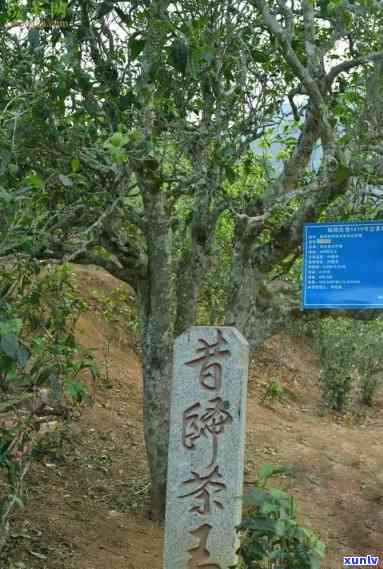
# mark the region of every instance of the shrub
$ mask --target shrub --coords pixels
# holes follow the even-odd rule
[[[369,406],[373,405],[373,399],[382,382],[383,362],[383,322],[379,320],[369,322],[362,322],[358,324],[357,343],[357,348],[355,356],[355,363],[358,371],[361,396],[361,402]]]
[[[74,326],[80,311],[84,308],[81,302],[74,294],[70,280],[71,274],[68,266],[48,268],[43,274],[39,264],[24,258],[19,260],[15,258],[6,265],[0,265],[0,387],[1,391],[0,412],[0,471],[5,475],[7,487],[6,495],[0,498],[0,552],[5,543],[9,530],[9,517],[15,505],[21,505],[24,492],[23,483],[44,430],[40,415],[57,415],[66,418],[68,410],[65,403],[80,403],[88,396],[88,389],[81,376],[84,370],[90,371],[94,381],[98,372],[90,352],[77,347],[74,336]]]
[[[355,368],[355,351],[357,347],[355,333],[355,323],[352,319],[328,317],[320,321],[315,343],[320,357],[320,377],[324,400],[332,408],[338,411],[342,411],[349,399],[351,393],[353,377],[353,372]]]
[[[263,394],[261,400],[262,405],[267,400],[272,402],[276,400],[283,400],[284,393],[285,391],[278,378],[272,377]]]
[[[238,569],[264,569],[268,567],[275,569],[320,569],[320,561],[324,553],[324,545],[311,530],[301,526],[296,519],[296,510],[293,498],[277,488],[267,488],[267,484],[270,477],[284,473],[286,470],[268,465],[264,465],[259,471],[256,484],[251,493],[245,500],[251,507],[250,511],[238,528],[241,533],[241,543],[238,553],[240,559]]]
[[[319,322],[321,318],[314,312],[309,312],[298,315],[300,316],[288,320],[286,327],[287,332],[292,336],[310,338],[316,337]]]
[[[343,410],[350,397],[354,380],[358,379],[362,404],[372,405],[374,396],[381,383],[383,367],[383,322],[379,320],[366,321],[337,317],[327,317],[319,322],[315,342],[320,357],[321,381],[324,399],[329,406],[339,411]]]

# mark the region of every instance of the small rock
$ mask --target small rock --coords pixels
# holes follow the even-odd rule
[[[111,510],[108,512],[108,516],[111,517],[116,517],[121,516],[121,512],[115,511],[116,510]]]
[[[31,555],[40,559],[45,559],[43,560],[47,559],[47,556],[39,553],[38,552],[30,551],[29,552]]]

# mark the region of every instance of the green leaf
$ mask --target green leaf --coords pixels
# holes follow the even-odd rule
[[[272,488],[271,490],[270,488],[270,493],[273,498],[279,501],[288,499],[289,501],[290,499],[286,493],[276,488]]]
[[[182,38],[177,38],[170,47],[169,52],[169,63],[178,71],[185,75],[188,58],[188,48],[186,43]]]
[[[271,477],[282,474],[286,474],[289,470],[285,467],[280,467],[269,464],[266,464],[259,468],[257,475],[258,479],[264,483],[266,481]]]
[[[96,382],[99,377],[100,373],[98,367],[97,369],[97,365],[90,365],[89,368],[92,378],[93,382]]]
[[[261,508],[261,512],[265,514],[276,513],[279,511],[279,505],[272,502],[268,502],[268,503],[263,504]]]
[[[268,62],[269,58],[269,55],[263,51],[257,49],[253,49],[251,53],[254,60],[260,63],[264,63]]]
[[[28,32],[28,39],[31,49],[33,50],[37,49],[40,45],[40,30],[36,27],[32,27]]]
[[[226,176],[229,182],[232,184],[236,181],[236,175],[234,169],[230,166],[225,166],[225,170]]]
[[[11,497],[15,503],[18,507],[23,508],[24,504],[20,497],[13,495]]]
[[[35,173],[31,173],[25,177],[23,181],[23,185],[27,185],[26,186],[31,188],[42,189],[44,186],[44,181],[39,175]]]
[[[312,558],[311,561],[311,565],[310,569],[320,569],[321,567],[321,561],[318,559]]]
[[[133,92],[134,91],[128,91],[125,95],[121,95],[118,100],[118,105],[121,111],[123,111],[131,108],[132,107],[139,107],[139,104],[137,98]]]
[[[343,165],[339,165],[336,172],[335,176],[335,180],[337,185],[341,185],[344,181],[348,179],[351,174],[351,171],[347,166]]]
[[[201,62],[200,53],[198,49],[194,48],[189,50],[189,54],[188,63],[189,71],[193,79],[197,79],[199,75],[201,66]]]
[[[275,531],[278,536],[282,537],[286,535],[286,532],[287,528],[285,522],[284,524],[284,520],[277,520],[275,528]]]
[[[121,133],[120,132],[116,132],[111,136],[110,140],[110,144],[117,148],[119,148],[128,141],[128,138]]]
[[[11,163],[9,165],[8,163],[8,168],[9,172],[13,175],[17,175],[19,168],[17,164]]]
[[[214,52],[212,49],[208,49],[202,53],[202,59],[208,63],[209,64],[211,64],[214,60]]]
[[[260,506],[261,506],[265,503],[270,500],[270,492],[262,489],[254,488],[253,488],[248,495],[244,496],[242,499],[245,504]]]
[[[79,171],[80,167],[80,163],[79,159],[75,158],[73,159],[72,159],[70,163],[72,172],[75,173]]]
[[[20,366],[24,368],[29,360],[30,354],[26,347],[21,344],[19,346],[19,350],[17,355],[17,359]]]
[[[2,350],[7,356],[16,361],[18,360],[19,346],[19,342],[18,337],[14,334],[10,334],[1,337],[0,345]]]
[[[15,371],[16,364],[14,360],[3,354],[2,354],[0,350],[0,368],[3,374],[5,374],[9,380],[11,374]]]
[[[276,521],[272,519],[268,518],[264,516],[256,515],[258,516],[252,516],[250,520],[245,525],[250,529],[255,530],[259,533],[265,534],[271,533],[275,533]]]
[[[10,193],[5,191],[6,190],[0,190],[0,200],[2,200],[7,203],[9,203],[14,200],[14,196]]]
[[[60,0],[56,0],[56,1],[52,3],[50,7],[51,11],[52,19],[58,19],[63,18],[67,15],[68,11],[68,8],[67,1]]]
[[[82,70],[79,70],[77,74],[76,75],[76,80],[80,88],[84,90],[84,91],[88,91],[90,90],[92,85],[91,83],[91,79],[90,75],[89,75]]]
[[[146,42],[146,40],[142,39],[130,38],[128,42],[129,48],[131,52],[131,55],[133,60],[137,59],[140,54],[143,50],[145,46]]]
[[[83,385],[78,381],[67,381],[65,385],[65,390],[66,394],[73,398],[77,398],[84,395],[86,392]]]
[[[21,245],[22,249],[27,253],[30,254],[32,253],[34,246],[34,241],[32,237],[28,236],[27,236],[22,240]]]
[[[60,381],[58,377],[55,373],[50,373],[48,377],[48,382],[51,387],[52,391],[52,398],[57,401],[61,399],[61,385]]]

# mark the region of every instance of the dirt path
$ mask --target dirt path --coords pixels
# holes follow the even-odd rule
[[[98,302],[92,295],[92,290],[108,294],[121,284],[107,274],[94,269],[76,268],[78,287],[92,308],[78,323],[78,336],[84,346],[93,347],[100,365],[107,368],[110,384],[99,388],[94,406],[86,410],[60,435],[52,434],[52,451],[35,464],[27,481],[29,492],[27,506],[16,516],[5,569],[162,569],[162,550],[163,528],[145,518],[149,485],[142,426],[140,364],[129,340],[130,335],[123,323],[106,323]],[[249,387],[247,445],[245,477],[246,486],[250,488],[257,467],[265,463],[291,466],[292,478],[278,480],[279,484],[295,497],[305,522],[318,532],[328,548],[324,569],[342,568],[341,556],[355,552],[351,549],[383,547],[383,464],[382,437],[383,431],[382,398],[374,415],[358,427],[328,414],[320,416],[317,365],[308,346],[300,340],[277,336],[259,351],[253,364]],[[259,404],[266,382],[275,376],[285,388],[286,398],[271,405]]]

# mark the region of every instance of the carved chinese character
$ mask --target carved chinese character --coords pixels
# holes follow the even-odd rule
[[[229,412],[226,410],[230,403],[224,401],[219,397],[216,398],[211,400],[208,402],[215,405],[212,407],[208,407],[204,415],[202,415],[201,420],[203,424],[203,431],[206,435],[206,430],[212,435],[213,443],[212,459],[209,465],[209,467],[213,466],[216,462],[218,449],[218,437],[224,430],[225,423],[231,423],[233,420]]]
[[[197,402],[185,410],[183,414],[183,443],[186,448],[191,449],[195,448],[194,441],[198,439],[202,434],[206,436],[210,433],[213,442],[212,453],[212,457],[209,468],[215,464],[217,458],[218,446],[218,436],[224,432],[225,424],[233,422],[232,415],[226,410],[229,406],[229,402],[224,402],[222,398],[216,397],[208,402],[213,405],[207,408],[205,414],[199,415],[199,411],[201,404]]]
[[[189,532],[195,536],[199,539],[199,544],[189,549],[189,552],[191,552],[191,558],[188,562],[187,569],[197,569],[201,568],[208,569],[221,569],[221,566],[218,564],[210,561],[210,554],[207,548],[207,542],[209,534],[212,528],[212,526],[208,524],[203,524],[198,528]]]
[[[202,355],[193,360],[186,362],[185,365],[191,366],[199,363],[203,364],[201,369],[199,378],[201,386],[209,390],[218,390],[221,388],[222,380],[222,367],[220,363],[211,361],[216,358],[230,355],[230,351],[228,349],[224,349],[224,345],[228,343],[219,329],[217,329],[218,338],[216,343],[210,344],[205,339],[199,339],[199,342],[203,345],[196,351],[203,354]]]
[[[198,439],[201,435],[201,429],[198,410],[201,406],[201,404],[197,402],[186,409],[183,413],[183,431],[182,436],[183,444],[186,448],[191,449],[195,448],[194,440]]]
[[[219,472],[218,464],[207,476],[201,476],[197,473],[192,471],[193,478],[183,482],[184,485],[193,485],[198,487],[187,494],[185,494],[178,497],[183,498],[190,496],[195,496],[195,499],[200,500],[203,504],[194,506],[189,510],[192,512],[196,512],[202,515],[210,514],[211,508],[211,501],[213,501],[215,505],[221,509],[223,509],[222,503],[212,497],[210,493],[216,494],[227,488],[226,484],[218,479],[222,478],[222,476]]]

